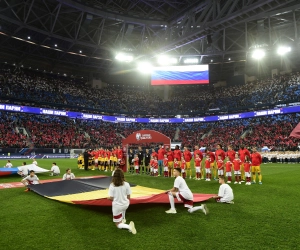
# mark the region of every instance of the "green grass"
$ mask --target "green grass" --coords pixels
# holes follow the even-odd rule
[[[0,190],[1,204],[0,208],[1,220],[1,249],[137,249],[299,249],[299,208],[300,186],[298,176],[300,166],[296,164],[269,164],[262,165],[263,185],[232,185],[235,197],[235,205],[217,204],[213,199],[206,202],[211,212],[207,217],[199,211],[189,215],[182,204],[177,205],[177,214],[165,214],[165,210],[169,209],[169,204],[147,204],[130,206],[126,216],[128,221],[134,220],[138,233],[133,235],[126,230],[117,229],[112,221],[111,207],[91,207],[74,205],[57,202],[38,195],[33,192],[24,193],[22,188],[4,189]],[[135,176],[125,175],[128,181],[136,184],[165,190],[172,187],[173,179],[153,178],[146,176]],[[216,193],[220,184],[214,181],[210,182],[190,180],[186,181],[194,193]],[[62,159],[56,161],[62,172],[70,166],[77,177],[91,175],[103,174],[103,172],[78,170],[76,160]],[[0,177],[0,183],[19,181],[20,177],[14,176]],[[53,160],[38,160],[40,167],[50,168]],[[54,178],[45,174],[39,174],[40,179]],[[13,160],[14,167],[23,160]],[[4,166],[6,161],[0,160],[0,166]]]

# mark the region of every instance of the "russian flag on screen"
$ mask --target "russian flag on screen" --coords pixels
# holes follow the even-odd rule
[[[190,66],[177,66],[157,67],[153,68],[151,78],[151,85],[166,85],[189,84],[208,84],[209,82],[209,74],[208,65],[194,65]]]

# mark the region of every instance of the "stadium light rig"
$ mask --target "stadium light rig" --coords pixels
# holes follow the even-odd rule
[[[198,64],[199,63],[199,59],[197,58],[188,58],[184,59],[183,63],[186,64]]]
[[[133,56],[128,54],[122,53],[118,53],[115,58],[117,60],[121,62],[129,62],[133,61]]]
[[[291,51],[291,47],[282,46],[277,49],[277,54],[282,56],[283,55],[284,55]]]
[[[157,62],[158,64],[163,66],[164,65],[169,65],[176,64],[178,63],[178,59],[174,57],[170,57],[163,55],[159,56],[158,55]]]
[[[152,72],[153,67],[151,63],[149,62],[139,62],[137,66],[137,70],[141,72],[142,73],[148,74]]]
[[[261,49],[257,49],[253,51],[252,54],[252,58],[258,60],[259,60],[265,57],[265,51]]]

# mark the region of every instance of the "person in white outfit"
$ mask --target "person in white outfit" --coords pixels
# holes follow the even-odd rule
[[[112,182],[109,187],[108,195],[108,199],[112,201],[112,205],[113,221],[117,227],[117,228],[122,229],[126,229],[133,234],[136,234],[136,230],[134,222],[132,221],[131,220],[129,224],[126,224],[125,214],[127,209],[128,209],[130,202],[131,189],[129,183],[125,181],[124,174],[122,170],[120,169],[116,169],[112,178]]]
[[[233,200],[234,198],[233,191],[231,187],[227,184],[225,182],[224,177],[219,177],[219,183],[221,184],[219,188],[219,191],[217,196],[213,196],[212,198],[214,198],[217,202],[230,204],[234,204]]]
[[[10,161],[11,160],[8,160],[5,166],[5,168],[12,168],[13,165],[12,164]]]
[[[53,162],[51,169],[51,174],[49,175],[53,176],[57,176],[60,175],[60,170],[58,166],[57,167],[56,162]]]
[[[173,176],[175,177],[174,185],[172,189],[166,192],[168,194],[171,208],[170,209],[166,211],[166,213],[171,214],[176,214],[177,212],[175,208],[175,205],[174,198],[177,198],[178,201],[182,201],[183,202],[185,207],[188,208],[188,212],[191,213],[201,209],[206,216],[209,212],[207,207],[204,203],[203,205],[194,207],[193,204],[193,195],[191,191],[187,185],[185,180],[181,177],[181,168],[174,168],[173,172]]]
[[[75,176],[72,172],[71,174],[71,170],[69,167],[66,171],[66,172],[63,176],[62,180],[71,180],[75,179]]]

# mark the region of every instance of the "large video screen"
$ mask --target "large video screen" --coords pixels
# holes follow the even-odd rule
[[[169,85],[192,84],[209,84],[209,70],[208,65],[192,65],[188,66],[174,66],[158,67],[154,67],[152,71],[151,80],[151,85]]]

